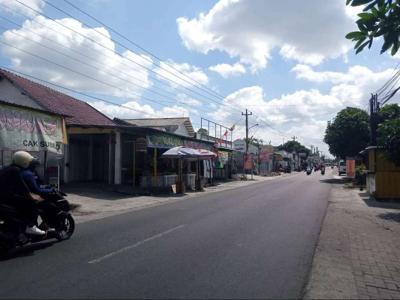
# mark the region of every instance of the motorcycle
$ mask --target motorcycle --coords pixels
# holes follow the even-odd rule
[[[14,249],[25,245],[29,243],[33,243],[40,242],[45,240],[54,239],[61,241],[69,239],[75,231],[75,222],[70,212],[70,204],[65,198],[66,194],[56,191],[41,197],[45,200],[37,205],[39,214],[38,223],[38,227],[47,233],[44,235],[30,235],[25,233],[26,225],[25,221],[20,216],[17,210],[12,206],[4,204],[0,204],[0,254],[5,254]]]
[[[322,168],[321,171],[321,175],[324,175],[325,173],[325,168]]]
[[[306,173],[308,175],[310,175],[312,173],[312,169],[311,168],[307,168]]]

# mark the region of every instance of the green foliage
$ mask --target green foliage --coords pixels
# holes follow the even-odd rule
[[[373,40],[379,37],[383,37],[383,44],[381,48],[381,54],[391,49],[391,55],[395,55],[399,49],[400,43],[400,0],[346,0],[346,5],[356,6],[365,5],[362,13],[358,14],[359,19],[356,21],[359,31],[350,32],[346,36],[346,38],[352,40],[355,44],[356,54],[362,51],[366,46],[371,47]]]
[[[388,120],[382,123],[378,126],[378,145],[385,147],[387,155],[389,159],[396,163],[396,165],[400,165],[400,118]]]
[[[388,120],[392,120],[398,118],[400,118],[400,106],[397,104],[387,104],[382,107],[379,112],[379,123],[382,123]]]
[[[344,159],[348,156],[355,156],[368,145],[369,139],[369,116],[365,111],[358,108],[348,107],[339,112],[333,121],[328,123],[325,133],[324,142],[328,144],[330,153],[340,158]]]
[[[397,104],[387,104],[380,109],[379,114],[378,136],[378,145],[384,147],[386,151],[388,158],[393,161],[398,165],[400,165],[400,106]]]
[[[286,142],[282,145],[278,146],[278,150],[282,150],[286,151],[290,153],[296,152],[297,153],[306,153],[307,157],[310,153],[310,150],[303,145],[296,141],[292,141],[294,140]]]
[[[364,164],[363,164],[356,166],[355,171],[355,179],[357,184],[360,185],[365,185],[366,183],[366,168]]]

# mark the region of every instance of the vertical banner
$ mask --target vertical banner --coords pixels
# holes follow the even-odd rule
[[[247,170],[252,170],[253,168],[253,162],[252,155],[250,154],[244,154],[244,169]]]
[[[346,172],[348,177],[353,178],[355,177],[355,160],[353,159],[346,159]]]
[[[62,117],[48,114],[23,108],[11,106],[11,105],[0,104],[0,149],[35,151],[47,151],[58,154],[62,154],[63,149],[62,144],[66,141],[65,136],[65,125]]]

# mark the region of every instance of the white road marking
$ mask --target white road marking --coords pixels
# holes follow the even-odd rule
[[[112,252],[101,257],[100,258],[94,259],[88,262],[89,264],[93,264],[98,263],[104,260],[114,256],[122,253],[128,250],[135,248],[144,244],[147,242],[154,240],[170,233],[174,231],[184,227],[186,225],[180,225],[160,233],[145,239],[134,244],[120,249],[116,251]]]

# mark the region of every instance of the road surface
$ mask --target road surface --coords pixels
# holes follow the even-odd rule
[[[329,173],[322,177],[319,172],[308,176],[303,173],[258,183],[240,188],[192,198],[182,201],[115,216],[78,225],[75,234],[70,240],[59,243],[45,243],[37,247],[31,247],[0,261],[0,298],[191,298],[299,298],[308,279],[314,251],[329,198],[330,184],[319,181],[328,177]]]

